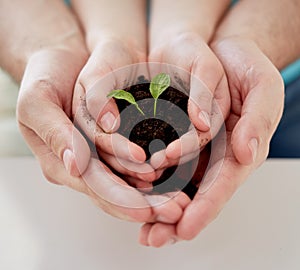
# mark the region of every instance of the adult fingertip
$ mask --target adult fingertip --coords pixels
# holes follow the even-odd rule
[[[178,159],[180,157],[182,150],[181,152],[181,147],[180,140],[177,140],[173,142],[168,145],[165,152],[167,157],[167,158],[174,159]]]
[[[144,163],[146,159],[146,155],[144,150],[139,146],[134,143],[130,142],[128,145],[129,149],[129,151],[130,157],[129,155],[130,160],[136,163]]]
[[[187,209],[185,209],[184,213],[181,219],[176,228],[176,235],[181,238],[180,239],[189,241],[195,238],[206,226],[210,209],[206,208],[203,204],[199,203],[195,204],[192,204],[188,205]]]
[[[152,225],[150,223],[147,223],[143,224],[140,230],[138,242],[142,245],[147,247],[149,246],[148,239],[149,233],[151,229]]]
[[[117,118],[112,112],[108,111],[101,117],[100,121],[100,125],[103,130],[108,133],[111,133],[115,131],[116,130],[117,122]]]
[[[235,156],[239,163],[245,166],[249,166],[255,162],[258,154],[258,149],[259,143],[257,138],[254,137],[249,140],[245,139],[243,140],[245,141],[238,142],[234,140],[232,143],[233,153],[234,151]]]
[[[151,156],[150,160],[150,164],[154,169],[155,170],[161,169],[161,168],[165,163],[166,165],[166,159],[165,150],[160,150],[162,151],[156,152]]]

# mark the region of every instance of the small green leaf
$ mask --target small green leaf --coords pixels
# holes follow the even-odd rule
[[[124,90],[114,90],[110,92],[107,96],[108,98],[113,97],[117,99],[125,100],[132,104],[136,104],[136,102],[132,94]]]
[[[170,77],[169,75],[164,73],[161,73],[157,75],[151,80],[150,87],[150,92],[152,96],[155,100],[154,105],[154,118],[156,115],[156,110],[158,97],[170,86]]]
[[[164,73],[161,73],[157,75],[151,80],[150,88],[150,92],[154,99],[158,99],[158,98],[170,85],[170,77],[169,75]]]
[[[140,108],[135,100],[135,99],[132,94],[124,90],[120,89],[116,90],[112,90],[107,96],[108,98],[112,97],[118,99],[125,100],[130,103],[133,104],[142,115],[145,115],[143,111]]]

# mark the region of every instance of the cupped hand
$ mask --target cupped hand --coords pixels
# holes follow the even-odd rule
[[[185,90],[189,92],[188,114],[191,121],[195,128],[186,133],[182,137],[168,145],[166,149],[154,154],[151,159],[152,166],[156,169],[163,169],[179,163],[184,163],[195,158],[203,147],[217,134],[229,112],[230,103],[230,99],[227,81],[222,65],[203,39],[198,35],[194,33],[183,33],[170,40],[156,45],[151,48],[149,57],[150,65],[149,70],[153,73],[157,72],[157,64],[151,69],[151,62],[166,63],[174,66],[174,68],[169,68],[171,75],[179,86],[184,85]]]
[[[52,156],[60,163],[65,166],[70,175],[79,176],[86,168],[90,158],[90,151],[87,142],[77,129],[75,129],[71,119],[73,87],[79,72],[86,60],[87,54],[83,46],[76,49],[60,48],[45,49],[35,53],[29,58],[21,84],[17,105],[17,116],[21,132],[34,153],[40,161],[43,172],[47,171],[47,167],[52,166],[52,164],[47,162],[46,157]],[[58,182],[55,173],[46,175],[49,181]]]
[[[119,218],[133,221],[146,222],[152,222],[156,220],[173,223],[177,221],[182,214],[182,210],[179,204],[165,196],[156,196],[156,198],[148,198],[115,175],[97,158],[91,157],[90,149],[85,139],[71,121],[71,110],[73,89],[78,73],[86,60],[85,50],[80,56],[80,50],[75,51],[64,49],[52,49],[38,52],[31,57],[27,66],[21,86],[17,108],[18,119],[21,132],[38,160],[45,176],[50,182],[67,186],[73,189],[86,194],[93,200],[95,204],[108,213]]]
[[[140,242],[145,245],[157,246],[168,242],[182,239],[189,240],[197,236],[210,222],[214,220],[227,202],[252,171],[258,167],[266,158],[268,153],[270,140],[280,120],[283,109],[284,86],[279,72],[253,41],[235,37],[226,39],[213,43],[212,47],[225,69],[228,79],[231,97],[231,105],[230,114],[226,121],[226,141],[218,135],[216,139],[216,147],[211,151],[218,151],[218,145],[222,146],[226,143],[226,152],[224,157],[220,152],[213,159],[193,200],[185,207],[184,212],[179,222],[175,225],[159,223],[145,224],[142,228],[140,234]]]
[[[120,124],[120,118],[118,108],[113,98],[107,98],[109,92],[115,89],[122,89],[137,82],[138,75],[147,73],[147,66],[139,63],[145,61],[145,53],[116,38],[109,37],[104,39],[95,46],[86,64],[79,75],[75,88],[73,100],[73,115],[74,119],[96,147],[99,155],[111,168],[124,175],[133,178],[143,180],[135,186],[144,187],[148,187],[147,182],[151,182],[156,178],[156,174],[153,168],[149,164],[145,163],[146,156],[144,150],[139,146],[131,142],[126,138],[120,135],[117,131]]]

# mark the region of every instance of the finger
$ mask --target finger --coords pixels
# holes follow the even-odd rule
[[[166,155],[166,154],[165,150],[164,150],[157,152],[151,157],[150,162],[151,166],[156,170],[163,170],[170,167],[175,166],[182,165],[194,159],[199,156],[199,149],[197,149],[197,150],[191,153],[187,153],[187,154],[176,159],[177,158],[168,158]]]
[[[79,176],[86,168],[90,158],[90,149],[85,139],[75,127],[62,109],[57,105],[42,97],[41,96],[37,101],[35,96],[35,99],[31,100],[29,105],[29,100],[27,99],[19,101],[17,111],[19,123],[34,131],[43,141],[47,146],[58,158],[64,162],[66,170],[73,176]],[[49,89],[41,89],[46,86],[39,85],[39,90],[50,91]],[[39,117],[35,117],[38,112]],[[43,110],[47,108],[46,112]],[[40,113],[44,111],[46,113]]]
[[[177,222],[180,218],[182,214],[182,209],[178,203],[167,196],[161,195],[145,195],[145,198],[149,204],[152,208],[155,219],[154,218],[155,222],[160,222],[169,224],[173,224]]]
[[[152,226],[154,224],[148,223],[144,223],[146,224],[143,224],[140,230],[139,237],[139,242],[140,244],[145,246],[149,246],[148,239],[149,234]]]
[[[34,131],[34,133],[42,139],[47,146],[60,160],[64,160],[65,166],[71,175],[78,175],[84,171],[87,166],[90,156],[90,151],[87,142],[76,128],[72,124],[65,111],[70,111],[70,103],[72,96],[72,88],[76,77],[82,65],[82,59],[78,58],[66,50],[55,50],[49,51],[45,50],[31,56],[26,68],[21,85],[17,105],[17,116],[19,123]],[[59,69],[68,70],[69,80],[63,80],[57,75],[57,71],[55,67],[59,67]],[[62,60],[68,59],[67,62]]]
[[[125,176],[124,178],[128,184],[136,188],[141,192],[148,193],[152,191],[153,190],[153,186],[152,183],[146,182],[138,179],[134,177],[129,176]]]
[[[154,219],[155,213],[154,215],[149,204],[142,194],[134,188],[129,186],[125,181],[115,175],[103,164],[97,160],[92,159],[88,168],[82,177],[83,180],[95,195],[98,202],[101,206],[103,202],[109,206],[108,210],[110,214],[116,212],[119,218],[141,222],[149,221]]]
[[[118,172],[124,175],[132,176],[133,177],[137,178],[142,181],[149,182],[153,182],[156,178],[156,174],[152,166],[146,163],[139,164],[124,160],[108,154],[102,153],[101,152],[101,156],[106,162],[108,164]]]
[[[284,87],[281,75],[271,62],[260,50],[254,43],[247,40],[243,40],[231,38],[218,43],[212,44],[214,51],[218,56],[222,63],[230,79],[230,84],[232,100],[232,111],[242,117],[232,132],[232,139],[233,151],[236,157],[241,164],[248,165],[252,164],[256,159],[256,164],[261,163],[266,157],[268,150],[269,141],[277,125],[282,114],[284,97]],[[230,57],[233,52],[236,56],[234,62]]]
[[[191,87],[189,100],[188,105],[188,109],[189,115],[193,123],[198,130],[205,132],[209,130],[211,126],[211,106],[213,98],[213,94],[212,90],[215,89],[210,90],[198,76],[197,77],[192,74],[191,77]]]
[[[156,223],[152,225],[150,229],[146,228],[142,233],[145,234],[140,237],[145,240],[147,234],[148,235],[147,240],[148,245],[154,247],[161,247],[165,245],[168,245],[175,244],[178,240],[176,236],[176,229],[175,225],[166,224],[160,223]]]
[[[108,154],[113,155],[122,159],[131,161],[137,163],[143,163],[146,159],[146,155],[143,149],[143,148],[132,142],[131,142],[126,138],[118,133],[108,134],[101,132],[102,133],[97,133],[95,137],[95,143],[97,147],[99,150]]]
[[[212,52],[210,51],[198,58],[193,63],[191,79],[191,88],[188,109],[189,115],[193,124],[194,124],[197,129],[203,132],[208,132],[210,128],[213,128],[210,135],[214,136],[228,115],[230,104],[230,98],[227,81],[224,71],[220,63]]]
[[[168,145],[165,151],[167,158],[172,159],[178,159],[181,157],[197,151],[205,146],[209,140],[209,134],[205,133],[201,133],[197,134],[194,130],[190,130],[179,138]]]
[[[96,146],[98,150],[125,160],[130,160],[137,163],[143,163],[146,159],[146,155],[143,149],[137,145],[131,142],[126,138],[117,133],[108,134],[102,131],[93,118],[92,118],[87,109],[85,100],[79,100],[82,93],[78,87],[77,89],[76,100],[74,106],[77,106],[74,117],[74,122],[80,126],[83,131]]]
[[[183,192],[170,192],[165,194],[165,196],[167,196],[171,198],[184,210],[191,201],[191,199]]]
[[[123,89],[130,85],[136,84],[139,72],[141,68],[146,70],[145,65],[141,67],[133,64],[139,62],[140,60],[137,54],[132,52],[121,43],[120,42],[104,41],[99,44],[93,52],[84,68],[79,76],[78,85],[83,88],[86,98],[87,109],[100,127],[107,132],[113,132],[118,129],[120,122],[118,108],[113,98],[106,98],[110,91],[117,89]]]
[[[234,155],[229,146],[230,144],[230,138],[228,138],[227,152],[225,159],[220,156],[218,159],[214,158],[212,165],[207,168],[197,193],[191,203],[186,207],[182,217],[178,224],[177,228],[178,238],[189,240],[193,238],[208,225],[211,221],[215,219],[225,204],[232,196],[237,189],[250,173],[251,169],[249,166],[243,166],[235,159]]]
[[[96,182],[102,182],[98,185],[90,182],[96,179],[91,179],[85,174],[83,178],[79,177],[74,177],[67,174],[62,161],[58,159],[37,135],[33,131],[22,125],[20,125],[20,129],[30,147],[39,160],[43,173],[47,180],[67,186],[73,189],[86,194],[92,199],[94,203],[106,212],[111,215],[118,218],[132,221],[145,222],[149,222],[155,218],[149,205],[139,192],[132,190],[127,190],[125,194],[121,194],[126,187],[123,188],[124,182],[118,178],[114,178],[109,170],[103,171],[104,166],[101,166],[99,162],[93,159],[86,172],[87,174],[94,173],[93,177],[97,178]],[[91,189],[87,186],[86,182],[91,183]],[[106,192],[109,192],[103,196],[98,196],[97,193],[101,195]],[[121,197],[116,199],[117,196]],[[131,197],[126,197],[127,195]]]
[[[66,171],[62,160],[57,157],[52,151],[36,133],[30,129],[23,125],[19,123],[19,127],[20,131],[24,137],[25,140],[36,157],[41,167],[43,173],[46,179],[50,182],[59,184],[67,186],[71,188],[80,192],[88,194],[87,187],[83,181],[78,177],[74,177],[69,175]]]
[[[283,110],[283,104],[284,86],[281,78],[278,72],[273,72],[270,80],[268,75],[259,84],[249,91],[243,103],[241,117],[234,129],[232,135],[232,147],[237,159],[241,164],[248,165],[255,163],[259,164],[266,159],[269,151],[269,144],[272,136],[280,120]]]
[[[206,132],[213,126],[211,122],[215,113],[214,104],[220,102],[218,111],[221,112],[223,120],[228,113],[229,107],[229,94],[227,82],[222,65],[208,46],[199,36],[188,33],[182,34],[169,42],[167,47],[157,47],[152,50],[149,57],[150,61],[156,61],[170,64],[164,68],[172,76],[176,76],[171,80],[184,92],[189,91],[189,103],[188,110],[190,118],[196,128],[201,131]],[[150,65],[150,72],[155,73],[158,69],[162,71],[162,67],[155,65]],[[217,122],[219,127],[222,121],[220,120]]]

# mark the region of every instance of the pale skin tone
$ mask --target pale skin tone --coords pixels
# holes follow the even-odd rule
[[[1,64],[16,80],[20,81],[26,68],[20,92],[18,116],[22,133],[39,160],[44,173],[49,180],[66,185],[87,194],[105,211],[120,218],[145,222],[140,234],[140,243],[157,247],[174,240],[194,238],[203,228],[213,220],[238,187],[256,167],[265,160],[270,139],[280,119],[283,103],[283,83],[276,68],[281,68],[300,56],[300,40],[296,30],[300,28],[299,15],[299,1],[286,2],[266,0],[262,1],[244,0],[223,18],[228,2],[221,6],[220,1],[210,1],[210,6],[199,1],[195,3],[198,7],[187,5],[184,10],[178,0],[168,20],[179,23],[167,23],[164,32],[154,24],[164,21],[163,11],[158,5],[168,6],[168,1],[155,1],[150,28],[149,59],[153,61],[157,59],[171,63],[180,57],[180,47],[189,49],[189,61],[180,62],[183,68],[192,70],[204,82],[211,93],[219,102],[226,120],[227,148],[225,159],[216,179],[212,177],[221,160],[216,160],[205,178],[206,183],[215,182],[204,193],[201,187],[192,202],[182,193],[158,207],[148,207],[160,198],[145,199],[133,188],[121,188],[127,183],[113,175],[115,181],[103,181],[103,185],[95,187],[92,176],[96,171],[96,176],[112,175],[108,169],[94,159],[90,159],[90,153],[85,141],[69,119],[72,114],[71,98],[73,94],[73,86],[76,84],[73,107],[73,117],[80,105],[80,96],[110,68],[147,60],[145,24],[134,23],[127,17],[122,20],[122,26],[128,22],[129,31],[112,24],[105,14],[98,16],[101,8],[93,15],[97,7],[90,4],[90,16],[79,12],[81,6],[88,1],[75,1],[75,8],[85,34],[84,39],[76,20],[59,0],[38,9],[35,0],[31,4],[19,2],[17,10],[10,1],[2,1],[5,18],[13,18],[5,21],[8,25],[1,25],[0,32],[5,34],[5,29],[13,29],[0,50]],[[101,117],[109,110],[116,117],[115,105],[111,101],[104,110],[92,112],[93,102],[103,104],[107,101],[92,99],[86,100],[88,109],[94,120],[84,129],[90,137],[95,135],[90,131],[96,128],[109,129],[108,121],[101,121]],[[112,158],[121,156],[125,159],[134,153],[134,164],[140,164],[139,169],[143,166],[143,154],[138,147],[130,145],[113,154],[107,145],[101,144],[101,150]],[[195,126],[208,134],[212,127],[198,117],[200,111],[210,111],[209,102],[201,105],[201,99],[196,98],[198,106],[191,103],[189,113]],[[183,140],[161,154],[167,157],[163,167],[168,166],[182,154],[181,145],[188,150],[184,155],[196,151],[198,146],[190,145]],[[118,196],[109,199],[122,205],[132,206],[136,203],[145,207],[138,209],[117,206],[100,197],[110,190],[119,190]],[[146,174],[152,180],[157,177],[155,171],[162,169],[153,165],[154,169],[146,167],[142,175],[123,172],[141,181]],[[144,21],[142,14],[143,4],[128,1],[127,5],[134,4],[129,10],[135,10],[137,15],[131,19]],[[122,56],[118,62],[106,49],[113,45]],[[106,63],[98,69],[97,57],[104,54]],[[207,70],[216,68],[215,77],[205,77]],[[168,49],[172,44],[179,48],[172,57]],[[69,69],[68,80],[62,80],[61,74]],[[231,103],[221,97],[229,92],[231,96]],[[203,18],[203,22],[191,21],[186,18]],[[30,32],[24,31],[23,24],[31,25]],[[117,36],[127,41],[120,47]],[[49,107],[49,113],[44,117],[40,112]],[[202,4],[206,11],[198,17]],[[168,35],[168,39],[161,39],[160,34]],[[193,67],[194,58],[201,62]],[[119,127],[115,122],[110,132]],[[65,154],[65,149],[70,149],[72,154]],[[15,16],[22,21],[20,28]],[[59,27],[51,27],[54,20]],[[31,42],[24,42],[30,34]],[[203,55],[202,60],[193,52]],[[116,12],[116,16],[122,16],[122,12]],[[163,45],[162,40],[171,41]],[[34,25],[29,22],[35,17]],[[16,16],[19,9],[22,16]],[[12,12],[10,17],[6,15],[8,11]],[[217,78],[222,84],[215,84]],[[56,18],[66,18],[62,22]],[[193,96],[198,95],[195,88]],[[289,24],[293,17],[293,26]],[[108,139],[106,134],[101,139]],[[220,25],[214,29],[222,18]],[[49,28],[53,31],[43,31]],[[138,32],[138,39],[134,36]],[[76,151],[81,153],[80,158]]]
[[[140,236],[140,242],[145,245],[160,246],[172,239],[192,239],[214,219],[239,186],[255,168],[261,164],[266,158],[271,137],[280,119],[283,108],[283,82],[277,70],[283,67],[300,56],[300,38],[298,33],[300,26],[300,20],[298,15],[300,10],[300,1],[283,2],[266,0],[262,1],[245,0],[241,2],[228,13],[219,26],[211,43],[211,47],[215,54],[221,62],[227,75],[231,97],[231,107],[230,114],[226,121],[227,139],[227,149],[223,165],[214,183],[206,192],[202,193],[200,189],[193,200],[187,206],[179,222],[173,225],[168,225],[160,223],[143,225]],[[213,174],[214,167],[212,167],[204,180],[210,182],[210,175]]]
[[[86,45],[84,38],[76,18],[61,1],[44,2],[31,0],[30,2],[19,1],[16,8],[16,2],[8,1],[1,1],[0,19],[6,24],[1,24],[0,31],[1,35],[6,37],[5,42],[1,42],[1,66],[7,70],[15,79],[21,83],[17,107],[17,114],[20,130],[39,162],[45,176],[50,182],[68,186],[89,196],[95,204],[111,215],[127,220],[143,222],[153,222],[157,220],[174,224],[182,214],[182,209],[178,204],[182,199],[178,197],[156,207],[152,207],[153,200],[164,201],[171,195],[159,196],[149,199],[138,192],[120,178],[116,176],[102,163],[92,157],[87,142],[71,121],[73,89],[80,72],[88,61],[90,52]],[[100,185],[94,180],[101,179]]]

